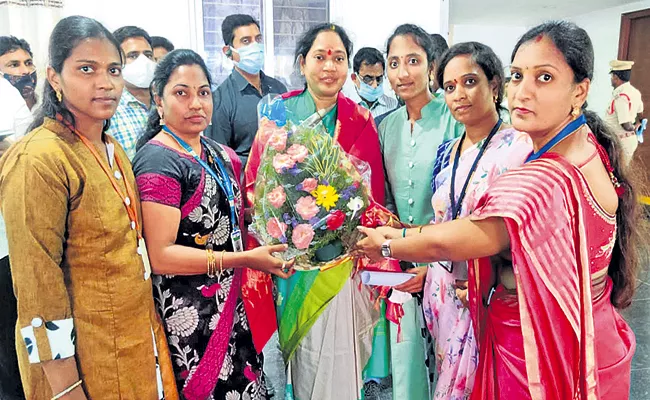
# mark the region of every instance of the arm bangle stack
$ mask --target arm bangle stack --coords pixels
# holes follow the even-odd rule
[[[51,400],[57,400],[65,396],[71,392],[82,384],[82,380],[80,380],[74,383],[66,389],[62,391],[58,394],[54,396]]]

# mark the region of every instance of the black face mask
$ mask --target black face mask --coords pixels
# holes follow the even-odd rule
[[[37,80],[37,75],[36,70],[30,74],[26,75],[17,75],[3,74],[4,78],[12,84],[21,94],[24,99],[28,99],[33,95],[36,88]]]

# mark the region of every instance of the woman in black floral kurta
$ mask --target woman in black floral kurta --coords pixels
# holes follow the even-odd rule
[[[156,113],[151,116],[147,130],[140,140],[133,167],[141,195],[145,237],[152,266],[155,302],[165,326],[178,387],[183,398],[190,400],[221,399],[230,400],[267,399],[267,394],[262,375],[262,356],[257,354],[240,293],[244,266],[286,278],[285,264],[272,254],[286,250],[285,246],[268,246],[234,253],[231,235],[234,227],[240,226],[242,200],[239,183],[241,163],[234,151],[200,136],[211,118],[212,108],[211,82],[203,60],[192,50],[177,50],[166,55],[157,67],[152,85],[155,90]],[[207,272],[212,253],[216,259],[216,276]],[[232,186],[235,209],[232,214],[226,192]],[[219,168],[218,160],[224,168]]]
[[[217,255],[225,250],[232,253],[230,211],[227,199],[217,183],[194,159],[153,139],[141,148],[134,160],[134,168],[143,203],[148,201],[180,208],[182,217],[175,244],[203,249],[210,244]],[[210,278],[206,275],[153,275],[155,303],[164,322],[179,390],[184,387],[185,381],[197,366],[215,329],[233,281],[235,269],[224,269],[221,275]],[[214,399],[266,398],[266,390],[261,377],[262,365],[262,356],[255,351],[242,300],[238,297],[228,352],[225,357],[217,385],[214,391]],[[219,156],[225,165],[230,165],[228,154],[217,144],[204,138],[204,156],[215,171],[219,171],[211,160]],[[236,204],[240,204],[241,195],[238,187],[235,187]],[[231,168],[231,179],[236,182]]]

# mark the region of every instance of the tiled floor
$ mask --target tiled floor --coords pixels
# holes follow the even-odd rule
[[[637,344],[636,352],[632,364],[632,383],[631,387],[630,400],[643,400],[650,399],[650,271],[646,270],[639,275],[639,285],[635,300],[629,308],[623,311],[623,315],[632,328],[636,336]]]

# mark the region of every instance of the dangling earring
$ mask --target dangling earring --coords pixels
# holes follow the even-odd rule
[[[159,125],[161,125],[161,126],[165,125],[164,116],[162,113],[159,113],[160,120],[159,121]]]
[[[573,118],[573,119],[577,119],[580,114],[580,107],[579,107],[576,105],[575,104],[572,108],[571,114]]]
[[[62,101],[62,92],[60,91],[56,91],[56,97],[59,103],[63,102]]]
[[[494,103],[496,104],[498,101],[498,96],[495,95],[493,98]]]

